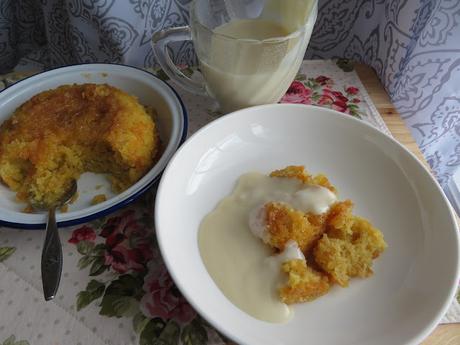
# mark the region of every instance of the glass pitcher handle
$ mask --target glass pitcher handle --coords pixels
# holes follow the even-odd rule
[[[207,95],[204,84],[198,82],[188,77],[181,72],[173,62],[168,51],[168,43],[171,42],[192,40],[190,26],[182,26],[160,31],[154,34],[152,38],[152,44],[154,53],[159,64],[168,77],[174,81],[179,85],[186,90],[196,94]]]

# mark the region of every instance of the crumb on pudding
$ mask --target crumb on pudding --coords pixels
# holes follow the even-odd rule
[[[34,211],[34,209],[32,205],[28,204],[27,204],[25,208],[21,211],[24,213],[33,213]]]
[[[329,278],[323,273],[317,272],[307,265],[306,260],[295,259],[286,262],[282,264],[282,271],[288,275],[288,281],[279,290],[279,295],[282,302],[287,304],[300,303],[313,300],[327,293],[330,289]]]
[[[90,203],[92,204],[90,205],[95,205],[103,202],[107,200],[107,198],[105,194],[98,194],[93,197]]]
[[[328,274],[334,282],[344,287],[348,285],[350,278],[357,277],[365,278],[373,274],[372,266],[373,260],[383,252],[387,246],[380,231],[374,227],[367,220],[353,215],[353,223],[351,227],[351,233],[349,236],[335,237],[337,233],[324,234],[314,249],[314,257],[317,264]]]

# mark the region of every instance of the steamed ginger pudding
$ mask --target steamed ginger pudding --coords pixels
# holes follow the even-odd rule
[[[34,203],[53,204],[73,179],[77,179],[84,172],[104,173],[108,176],[115,192],[121,192],[141,178],[152,166],[159,147],[159,140],[152,116],[134,97],[114,87],[104,84],[76,84],[63,86],[37,94],[18,108],[9,119],[0,126],[0,180],[16,192],[18,200],[29,200]]]
[[[373,274],[372,267],[373,261],[387,248],[382,233],[366,220],[352,214],[353,203],[349,200],[341,201],[337,199],[337,190],[324,175],[309,175],[302,166],[290,166],[283,169],[274,171],[269,175],[254,172],[242,175],[232,193],[219,202],[216,208],[204,218],[200,226],[198,237],[200,254],[210,275],[226,297],[242,310],[254,317],[267,322],[287,322],[292,316],[292,304],[312,301],[326,294],[334,284],[346,287],[352,277],[366,278]]]

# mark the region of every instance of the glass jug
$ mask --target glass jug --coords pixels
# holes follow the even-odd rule
[[[186,90],[200,94],[208,94],[218,102],[220,111],[228,112],[250,106],[278,102],[287,90],[297,73],[306,51],[317,15],[317,0],[193,0],[190,5],[190,25],[168,29],[157,33],[152,38],[154,52],[158,62],[169,77]],[[193,80],[184,75],[174,64],[168,53],[168,42],[192,40],[199,62],[204,83]]]

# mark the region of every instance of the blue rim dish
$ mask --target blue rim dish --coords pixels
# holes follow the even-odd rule
[[[80,224],[99,218],[103,217],[116,211],[130,204],[142,195],[151,187],[160,180],[162,174],[166,166],[156,175],[156,176],[138,191],[127,198],[108,208],[90,215],[66,221],[62,221],[57,223],[59,227],[67,227]],[[188,130],[188,113],[181,98],[173,87],[150,72],[138,67],[114,63],[95,63],[93,64],[113,65],[136,69],[137,70],[145,73],[159,81],[168,87],[172,91],[179,102],[182,110],[182,115],[184,123],[183,128],[177,149],[183,144],[186,139]],[[11,222],[0,219],[0,226],[2,226],[19,229],[32,230],[42,230],[46,227],[46,223],[31,224]],[[48,72],[70,67],[72,66],[91,65],[86,63],[81,63],[77,64],[72,64],[47,70],[20,80],[12,84],[0,91],[0,94],[11,87],[29,79]]]

